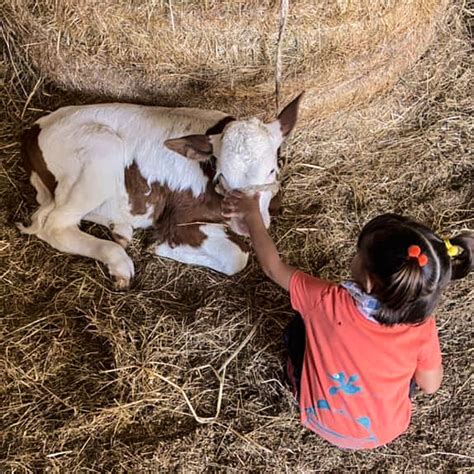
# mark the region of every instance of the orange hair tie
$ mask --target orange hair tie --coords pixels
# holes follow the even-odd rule
[[[420,267],[424,267],[428,262],[428,258],[426,254],[421,253],[421,248],[417,245],[413,245],[408,248],[408,257],[411,258],[416,258],[418,261]]]

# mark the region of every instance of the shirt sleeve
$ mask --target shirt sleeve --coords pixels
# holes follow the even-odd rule
[[[315,307],[320,301],[326,291],[335,285],[333,283],[319,279],[305,273],[297,270],[292,276],[290,280],[289,291],[292,308],[299,312],[304,319],[306,313]]]
[[[422,346],[418,356],[417,365],[417,369],[424,371],[433,370],[439,368],[442,364],[440,345],[435,320],[432,317],[427,323],[428,338]]]

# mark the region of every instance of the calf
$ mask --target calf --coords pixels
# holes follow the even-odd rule
[[[240,219],[224,220],[221,214],[221,195],[223,190],[242,189],[248,192],[260,192],[260,210],[266,226],[270,223],[269,206],[277,184],[277,152],[283,140],[295,125],[300,95],[284,109],[276,120],[267,124],[255,118],[241,121],[221,112],[186,108],[153,107],[127,104],[109,104],[65,107],[39,119],[33,127],[24,133],[21,153],[32,184],[36,188],[39,207],[32,217],[32,223],[30,227],[18,226],[23,233],[34,234],[60,251],[91,257],[105,263],[118,288],[127,288],[134,273],[134,266],[125,249],[132,237],[133,229],[155,227],[155,254],[185,263],[205,266],[228,275],[236,274],[246,266],[248,255],[239,242],[238,235],[246,235],[247,229]],[[114,242],[97,238],[78,229],[82,219],[111,228]]]

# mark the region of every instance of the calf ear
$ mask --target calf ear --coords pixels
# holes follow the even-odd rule
[[[167,148],[190,159],[198,161],[205,161],[209,159],[212,154],[213,150],[212,144],[208,135],[190,135],[184,137],[166,140],[164,144]]]
[[[297,120],[299,105],[304,93],[302,92],[291,102],[282,110],[278,117],[278,121],[280,125],[280,130],[284,138],[291,132],[295,125]]]

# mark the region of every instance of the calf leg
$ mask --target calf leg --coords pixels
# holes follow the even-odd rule
[[[100,166],[90,166],[84,168],[76,181],[71,184],[64,181],[59,183],[55,191],[55,198],[52,204],[52,208],[42,220],[35,223],[29,228],[22,228],[23,232],[35,234],[55,248],[61,251],[93,258],[102,262],[108,267],[110,273],[115,279],[117,288],[127,288],[134,273],[133,263],[122,247],[116,243],[94,237],[79,230],[78,226],[83,216],[91,212],[98,207],[114,193],[114,187],[107,188],[108,181],[101,182],[105,172]]]
[[[32,171],[30,181],[33,186],[37,192],[36,198],[38,203],[42,206],[47,205],[53,201],[53,197],[49,190],[41,180],[41,179],[35,171]]]
[[[238,273],[246,266],[248,258],[248,252],[244,251],[237,243],[231,240],[221,225],[207,224],[199,226],[199,230],[204,234],[205,238],[199,247],[186,244],[172,246],[168,243],[163,243],[155,247],[154,251],[156,255],[167,258],[173,259],[183,263],[204,266],[225,274],[230,275]]]
[[[134,269],[133,262],[122,247],[116,243],[101,239],[95,237],[79,230],[77,226],[61,227],[53,227],[48,225],[37,235],[58,250],[72,254],[80,255],[92,258],[100,261],[107,266],[110,274],[115,280],[117,288],[122,289],[128,288],[130,281],[134,274]]]
[[[112,239],[120,245],[125,249],[131,241],[133,233],[133,229],[131,225],[123,223],[121,224],[112,224]]]
[[[121,222],[120,211],[118,213],[116,208],[110,205],[105,209],[96,210],[87,214],[83,219],[84,220],[96,223],[104,226],[110,229],[113,240],[123,247],[125,249],[132,239],[133,233],[133,227],[129,223]]]
[[[21,232],[27,234],[36,234],[42,227],[49,213],[53,210],[55,205],[53,197],[47,188],[43,183],[36,172],[32,171],[30,179],[31,183],[37,191],[36,199],[40,206],[34,213],[31,218],[31,225],[27,227],[20,223],[16,223]]]

